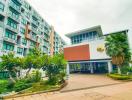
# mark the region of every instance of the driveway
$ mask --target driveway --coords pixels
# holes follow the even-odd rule
[[[77,90],[88,89],[98,87],[107,86],[116,84],[120,84],[121,82],[115,80],[111,80],[113,79],[107,77],[106,75],[98,74],[71,74],[68,81],[68,84],[65,88],[61,90],[61,92],[65,92]]]
[[[112,80],[103,75],[85,75],[73,74],[75,75],[71,75],[69,81],[69,85],[61,91],[48,93],[44,93],[38,94],[27,96],[15,98],[9,99],[7,100],[132,100],[132,82],[121,82],[123,83],[116,81]],[[84,90],[80,89],[83,88],[83,89]],[[84,88],[88,88],[86,89],[84,89]],[[94,88],[89,88],[92,87]]]

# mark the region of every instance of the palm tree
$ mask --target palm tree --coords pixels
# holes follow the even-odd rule
[[[106,37],[105,41],[106,41],[105,45],[106,49],[106,53],[111,57],[112,57],[112,63],[116,65],[117,65],[118,70],[118,74],[121,74],[121,72],[120,68],[124,63],[125,62],[129,60],[130,60],[130,54],[129,49],[128,42],[126,34],[122,32],[123,33],[120,33],[112,34]]]

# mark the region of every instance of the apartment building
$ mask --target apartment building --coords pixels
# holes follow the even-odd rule
[[[0,0],[0,55],[6,54],[11,51],[15,53],[16,56],[22,57],[28,54],[28,53],[31,49],[35,47],[40,48],[42,52],[48,54],[52,54],[52,55],[59,52],[60,49],[63,49],[63,45],[65,45],[65,43],[61,37],[56,33],[54,29],[52,29],[52,26],[47,23],[36,11],[27,1],[23,0]],[[53,50],[51,52],[51,47]],[[54,38],[53,40],[50,38]],[[53,43],[54,45],[51,44]],[[50,53],[52,52],[53,51],[53,53]],[[55,35],[52,35],[53,34]]]

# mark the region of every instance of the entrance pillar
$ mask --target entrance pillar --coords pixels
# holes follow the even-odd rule
[[[67,77],[68,80],[70,73],[69,63],[67,63],[66,71]]]
[[[90,73],[93,74],[94,72],[93,66],[91,62],[90,63]]]
[[[113,70],[111,61],[108,61],[108,71],[110,74]]]

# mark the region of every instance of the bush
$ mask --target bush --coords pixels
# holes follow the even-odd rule
[[[37,71],[39,70],[35,70],[25,78],[27,83],[32,83],[41,81],[42,76],[41,72]]]
[[[108,74],[108,76],[114,79],[119,80],[127,80],[131,78],[130,76],[126,75],[113,74]]]
[[[0,94],[8,91],[6,87],[7,87],[8,81],[6,80],[0,80]]]
[[[26,89],[32,86],[32,84],[30,83],[26,83],[26,80],[19,80],[19,82],[18,80],[14,86],[14,91],[18,92],[19,91]]]

